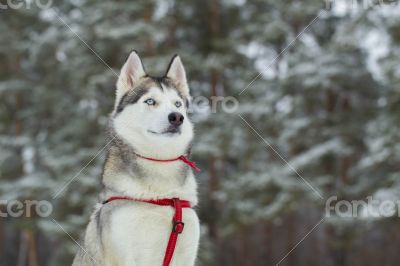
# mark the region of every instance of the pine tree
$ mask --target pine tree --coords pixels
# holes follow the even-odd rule
[[[198,211],[202,222],[202,240],[198,265],[256,265],[275,264],[282,258],[281,253],[295,246],[300,236],[324,215],[325,200],[333,195],[343,199],[365,199],[367,195],[398,197],[399,125],[399,70],[400,46],[399,7],[393,4],[337,10],[334,2],[332,10],[326,10],[325,4],[315,0],[297,1],[161,1],[88,1],[56,2],[50,9],[44,10],[38,8],[1,10],[0,67],[0,199],[47,199],[54,205],[53,216],[46,218],[0,220],[0,242],[9,244],[0,246],[0,260],[8,265],[29,261],[29,265],[69,265],[78,247],[52,220],[53,217],[76,241],[80,239],[99,192],[108,116],[113,106],[116,80],[121,66],[133,48],[139,52],[150,74],[162,75],[173,53],[179,53],[186,68],[193,98],[192,121],[197,125],[192,155],[204,171],[198,175],[201,203]],[[287,258],[286,265],[345,265],[356,260],[360,265],[383,264],[382,259],[371,258],[368,242],[359,249],[363,256],[356,257],[348,250],[354,250],[359,242],[370,237],[369,230],[383,239],[389,234],[395,244],[398,223],[393,219],[372,219],[367,216],[349,220],[333,217],[326,220],[312,236],[312,243],[300,247]],[[373,32],[379,32],[375,45],[386,47],[375,66],[371,62],[377,49],[368,44]],[[239,102],[238,109],[231,113],[222,103],[232,96]],[[208,109],[195,105],[205,96],[210,105]],[[389,265],[397,254],[394,250],[384,258]],[[364,221],[373,222],[373,229],[366,229]]]

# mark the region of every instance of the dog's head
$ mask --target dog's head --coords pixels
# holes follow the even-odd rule
[[[179,56],[174,56],[171,61],[167,69],[166,74],[162,77],[152,77],[146,74],[140,58],[136,52],[132,52],[122,68],[117,84],[115,108],[114,107],[112,125],[116,133],[129,144],[130,144],[137,153],[141,155],[163,159],[176,157],[186,153],[193,136],[193,127],[188,118],[187,111],[190,96],[185,71]]]

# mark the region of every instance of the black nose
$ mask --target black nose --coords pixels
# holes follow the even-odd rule
[[[168,115],[168,119],[171,124],[175,126],[179,126],[183,123],[184,119],[184,117],[181,113],[175,112],[173,112]]]

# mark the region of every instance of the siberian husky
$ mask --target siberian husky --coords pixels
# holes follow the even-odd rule
[[[175,198],[188,201],[192,207],[197,205],[197,185],[189,161],[174,159],[189,153],[193,134],[193,127],[187,115],[190,96],[185,71],[179,56],[173,57],[163,78],[147,75],[137,52],[132,52],[121,70],[116,87],[116,99],[109,125],[110,142],[102,176],[103,190],[99,197],[99,201],[87,227],[83,246],[74,259],[73,266],[89,265],[114,266],[162,266],[172,227],[172,221],[176,208],[169,206],[160,206],[142,201]],[[185,208],[181,211],[183,215],[184,230],[179,236],[170,265],[181,266],[194,266],[199,240],[199,220],[193,208]],[[135,200],[119,200],[103,204],[113,197],[128,197]]]

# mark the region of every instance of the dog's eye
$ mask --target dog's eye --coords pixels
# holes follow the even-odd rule
[[[176,107],[178,108],[182,106],[182,103],[180,101],[176,101],[175,104]]]
[[[155,103],[156,103],[154,99],[150,98],[144,101],[144,102],[149,105],[155,105]]]

